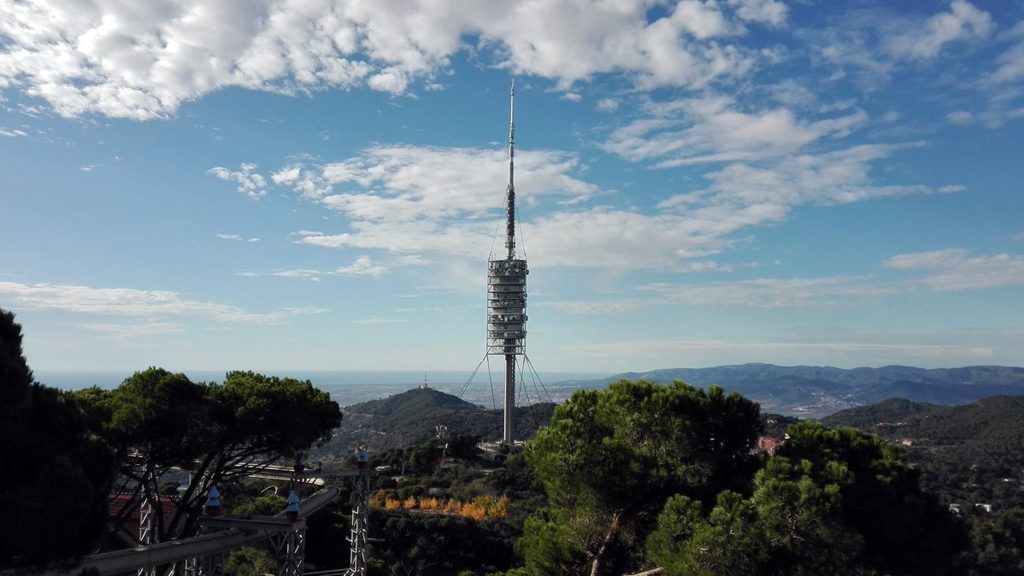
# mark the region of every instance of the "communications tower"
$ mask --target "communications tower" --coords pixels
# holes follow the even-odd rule
[[[515,227],[514,145],[514,85],[513,81],[510,98],[510,116],[509,137],[506,236],[505,241],[506,257],[502,259],[491,259],[488,263],[488,319],[487,354],[505,357],[503,413],[504,417],[502,442],[507,445],[513,444],[513,410],[515,403],[515,387],[517,356],[525,354],[526,322],[526,278],[528,274],[527,261],[516,257]]]

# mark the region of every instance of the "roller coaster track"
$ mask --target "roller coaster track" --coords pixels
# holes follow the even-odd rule
[[[202,518],[201,523],[206,529],[218,529],[219,531],[183,539],[87,556],[75,568],[44,571],[43,576],[72,576],[87,570],[102,576],[136,573],[159,566],[170,566],[176,575],[178,567],[184,566],[184,571],[199,576],[216,574],[219,570],[206,568],[197,559],[217,557],[240,547],[270,539],[291,538],[283,544],[275,542],[274,547],[287,546],[290,553],[294,556],[293,546],[298,545],[300,553],[304,553],[305,519],[335,499],[341,493],[340,478],[354,478],[356,491],[362,497],[354,499],[354,506],[362,505],[365,516],[365,500],[368,496],[369,480],[378,474],[370,470],[317,470],[297,472],[290,468],[270,467],[253,470],[252,477],[282,480],[294,480],[310,485],[331,483],[300,502],[298,517],[292,522],[282,512],[275,516],[252,516],[226,515]],[[352,565],[345,573],[360,576],[365,575],[365,551],[353,544],[351,559]],[[291,566],[284,570],[279,569],[279,574],[302,575],[303,558],[290,559]],[[353,534],[352,543],[359,541],[359,547],[365,544],[365,534],[358,536]]]

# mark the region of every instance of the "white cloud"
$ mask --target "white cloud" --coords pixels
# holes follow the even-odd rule
[[[882,264],[886,267],[894,269],[916,270],[937,268],[942,267],[951,262],[959,262],[964,260],[969,253],[966,249],[946,249],[943,250],[920,253],[898,255],[889,258]]]
[[[184,328],[181,324],[164,322],[150,322],[143,324],[122,324],[96,323],[80,324],[81,328],[98,333],[103,337],[111,340],[131,342],[149,337],[176,334],[184,332]]]
[[[206,318],[219,322],[234,322],[254,324],[277,324],[296,314],[317,313],[325,310],[290,308],[267,313],[253,313],[236,306],[203,301],[189,300],[174,292],[125,288],[94,288],[77,285],[25,284],[9,282],[0,282],[0,294],[14,306],[40,310],[56,310],[78,313],[123,316],[186,316]]]
[[[377,325],[395,323],[405,323],[410,320],[404,319],[385,319],[377,317],[371,317],[373,318],[354,320],[351,322],[355,324],[368,325]]]
[[[653,117],[636,120],[624,127],[614,130],[604,149],[632,161],[658,160],[658,168],[710,162],[762,160],[781,157],[797,151],[825,137],[841,138],[868,119],[863,111],[855,111],[847,115],[813,121],[800,120],[787,108],[769,109],[753,112],[743,112],[731,97],[711,96],[649,104]]]
[[[561,96],[561,100],[562,99],[573,102],[580,102],[582,99],[582,95],[577,92],[566,92]]]
[[[987,79],[991,84],[1005,84],[1019,81],[1024,78],[1024,23],[1019,23],[1011,33],[1015,40],[1008,49],[996,58],[997,68]]]
[[[662,303],[681,305],[710,306],[742,306],[768,309],[825,306],[847,303],[852,299],[861,299],[875,297],[887,291],[886,287],[870,285],[865,277],[832,277],[826,278],[762,279],[694,285],[658,283],[640,287],[640,289],[657,293]]]
[[[361,156],[326,164],[292,164],[279,171],[272,177],[290,186],[304,197],[344,213],[351,219],[374,221],[382,220],[411,221],[419,218],[480,217],[500,206],[501,183],[507,180],[507,153],[503,150],[399,146],[381,146],[368,149]],[[564,152],[517,150],[517,192],[522,202],[531,202],[538,196],[552,194],[589,197],[598,191],[597,187],[572,175],[581,168],[577,157]],[[498,188],[495,194],[480,193]]]
[[[943,47],[950,42],[987,37],[993,28],[992,18],[987,12],[981,11],[965,0],[955,0],[951,3],[950,11],[934,15],[927,20],[924,25],[907,28],[888,38],[886,49],[896,58],[922,59],[930,59],[938,56]]]
[[[350,277],[365,276],[377,278],[389,271],[390,267],[382,264],[376,264],[366,255],[356,257],[352,264],[332,270],[324,270],[299,268],[280,270],[263,274],[248,272],[238,274],[247,277],[269,276],[287,278],[295,278],[319,282],[324,276],[346,276]],[[415,256],[395,259],[395,263],[401,265],[421,265],[425,262]]]
[[[256,243],[260,242],[260,239],[254,237],[246,239],[236,234],[231,234],[219,233],[214,236],[221,239],[233,241],[239,241],[247,243]]]
[[[965,125],[970,124],[973,120],[973,116],[972,112],[960,110],[961,111],[955,111],[947,114],[946,118],[949,123],[957,125]]]
[[[903,186],[899,185],[879,186],[872,185],[868,172],[873,162],[888,156],[904,146],[888,145],[861,145],[819,155],[804,155],[788,157],[771,167],[760,167],[744,164],[732,164],[717,172],[708,174],[710,197],[707,202],[711,204],[737,205],[760,212],[775,213],[803,203],[825,204],[842,204],[882,197],[935,192],[930,188],[920,185]],[[688,200],[684,196],[680,201]]]
[[[181,103],[230,86],[286,93],[361,86],[400,95],[419,82],[433,90],[455,54],[472,49],[487,63],[555,80],[563,89],[601,73],[624,73],[644,87],[671,86],[702,87],[717,79],[744,75],[762,56],[743,45],[746,21],[779,26],[785,21],[785,6],[777,0],[731,0],[727,4],[698,0],[680,0],[655,18],[646,0],[603,2],[540,0],[526,4],[452,0],[412,3],[396,0],[363,3],[350,0],[229,0],[213,3],[196,0],[162,3],[65,2],[58,0],[34,0],[0,5],[0,87],[14,86],[28,95],[46,100],[60,114],[68,117],[92,113],[143,120],[171,115]]]
[[[1007,254],[971,257],[970,252],[964,249],[947,249],[929,252],[897,255],[886,260],[883,265],[889,268],[902,270],[927,271],[927,275],[914,281],[935,291],[954,291],[1024,285],[1024,256]]]
[[[605,112],[609,113],[614,112],[618,109],[620,104],[618,100],[613,98],[602,98],[597,102],[596,107],[597,111]]]
[[[868,174],[874,163],[909,145],[864,145],[817,155],[789,156],[764,165],[732,164],[704,175],[707,188],[666,198],[650,213],[607,206],[584,207],[555,199],[556,212],[548,210],[552,198],[598,195],[598,188],[572,175],[579,165],[574,156],[553,151],[524,152],[516,168],[521,227],[519,248],[546,266],[604,267],[620,271],[641,269],[679,272],[728,271],[727,267],[687,261],[721,252],[735,241],[730,236],[745,228],[783,220],[794,206],[805,204],[839,204],[897,195],[936,192],[926,186],[875,186]],[[300,164],[285,169],[300,168],[291,185],[307,198],[344,213],[348,220],[343,231],[304,231],[292,234],[296,242],[324,247],[382,250],[399,255],[430,253],[477,259],[494,247],[492,240],[502,215],[503,201],[494,183],[505,181],[506,159],[503,151],[396,146],[372,148],[356,158],[322,165]]]
[[[351,265],[338,268],[333,273],[344,276],[356,276],[367,275],[376,278],[388,271],[388,267],[382,265],[374,264],[370,258],[364,255],[358,257]]]
[[[251,163],[242,163],[240,167],[240,171],[232,171],[222,167],[215,167],[207,170],[206,174],[214,176],[222,180],[238,183],[237,190],[244,193],[252,199],[257,200],[266,195],[266,181],[263,176],[257,173],[253,172],[258,166]]]
[[[308,279],[314,281],[319,281],[324,272],[313,269],[290,269],[288,270],[283,270],[270,273],[271,276],[287,278],[291,278]]]
[[[786,20],[788,9],[786,5],[782,2],[777,0],[728,0],[729,4],[737,7],[737,15],[744,20],[760,22],[775,26],[780,26],[784,24]]]
[[[531,304],[534,308],[549,309],[572,315],[589,315],[622,314],[631,313],[647,306],[645,302],[637,300],[615,300],[593,301],[542,301]]]
[[[24,131],[16,129],[14,130],[8,130],[0,127],[0,137],[23,137],[28,135]]]
[[[292,167],[284,169],[272,174],[271,178],[274,183],[281,185],[287,185],[295,183],[298,179],[301,171],[298,166],[292,166]]]
[[[1024,232],[1021,232],[1016,234],[1011,238],[1015,241],[1024,241]]]

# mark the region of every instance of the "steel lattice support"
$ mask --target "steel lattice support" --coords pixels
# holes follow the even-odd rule
[[[303,576],[305,564],[305,549],[306,535],[305,522],[297,523],[295,529],[274,533],[269,540],[274,555],[277,560],[277,576]]]
[[[217,552],[207,555],[188,558],[179,564],[173,567],[171,573],[175,574],[182,573],[186,576],[223,576],[224,572],[224,567],[227,555],[227,552]],[[197,535],[201,536],[206,534],[210,534],[218,530],[205,527],[201,527]]]
[[[146,546],[154,543],[156,534],[155,525],[157,515],[155,514],[153,504],[149,498],[145,498],[140,508],[139,539],[140,544]],[[137,576],[156,576],[156,566],[137,569]]]
[[[350,562],[348,570],[345,572],[346,576],[365,576],[367,571],[366,550],[368,531],[369,499],[372,479],[370,474],[365,474],[353,477],[353,488],[351,500],[352,505],[351,524],[351,532],[348,539],[350,543]]]

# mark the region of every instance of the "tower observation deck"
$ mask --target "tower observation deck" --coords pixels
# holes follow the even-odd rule
[[[510,99],[509,156],[508,172],[505,258],[488,260],[488,312],[487,355],[505,356],[503,415],[504,413],[503,443],[509,445],[513,442],[512,414],[515,403],[516,357],[525,354],[527,293],[526,288],[527,260],[516,258],[515,219],[514,154],[514,86],[513,82]]]

